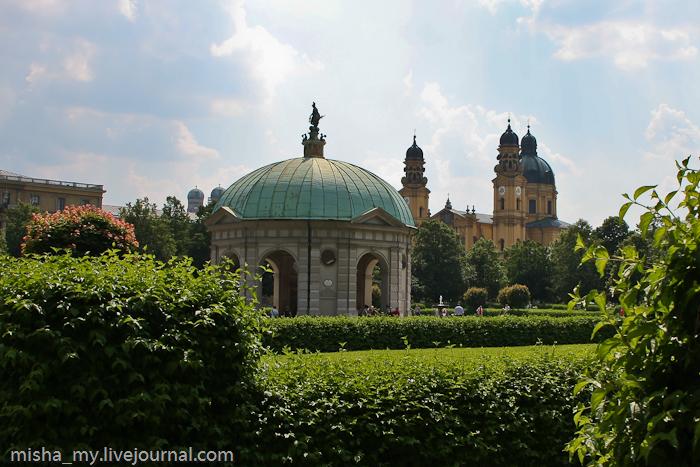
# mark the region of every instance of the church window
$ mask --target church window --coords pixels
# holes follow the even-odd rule
[[[505,242],[504,239],[500,239],[500,251],[504,251],[505,246]]]
[[[503,210],[505,209],[505,200],[504,198],[500,198],[499,201],[500,205],[500,209]]]
[[[547,214],[552,214],[552,202],[553,201],[549,200],[547,202]]]
[[[516,209],[519,211],[521,208],[521,202],[520,198],[517,198],[516,201]]]
[[[530,199],[529,202],[529,213],[531,214],[535,214],[536,212],[536,199]]]
[[[425,215],[423,214],[424,210],[423,207],[419,207],[419,217],[421,218]]]

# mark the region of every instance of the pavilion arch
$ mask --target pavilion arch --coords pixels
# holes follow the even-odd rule
[[[357,261],[356,272],[356,290],[357,294],[356,299],[356,305],[358,309],[362,309],[366,305],[373,305],[372,300],[373,273],[376,266],[380,267],[379,286],[381,293],[379,305],[383,311],[390,304],[390,282],[389,265],[385,257],[379,253],[374,251],[369,251],[362,254]]]
[[[283,316],[296,316],[298,309],[298,267],[296,259],[291,253],[283,249],[270,250],[261,255],[259,263],[260,266],[268,266],[273,271],[263,273],[258,289],[258,297],[261,303],[265,306],[275,306]]]

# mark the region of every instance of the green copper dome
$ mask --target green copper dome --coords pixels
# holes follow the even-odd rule
[[[307,157],[289,159],[262,167],[246,175],[232,184],[223,194],[214,208],[214,212],[226,206],[243,219],[274,219],[351,220],[376,207],[380,208],[405,225],[413,227],[414,222],[407,204],[393,187],[376,175],[359,167],[345,162],[317,157]]]

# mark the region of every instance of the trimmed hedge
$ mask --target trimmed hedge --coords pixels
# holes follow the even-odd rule
[[[271,331],[264,336],[263,343],[274,351],[279,352],[286,348],[326,352],[332,352],[340,350],[401,349],[409,345],[413,348],[430,348],[451,345],[469,347],[515,346],[553,343],[564,344],[589,343],[592,330],[599,320],[599,316],[589,317],[579,316],[566,318],[501,316],[489,318],[469,317],[442,318],[434,317],[382,318],[316,317],[306,317],[270,320],[269,324]],[[597,342],[608,336],[609,332],[599,333],[596,337]]]
[[[212,265],[199,270],[186,261],[157,262],[150,256],[126,255],[121,259],[114,251],[99,257],[46,256],[17,259],[0,256],[0,440],[0,459],[10,450],[43,447],[48,450],[97,449],[107,446],[117,449],[181,447],[230,448],[247,429],[244,423],[252,408],[249,391],[253,386],[254,372],[260,352],[260,318],[237,292],[239,276]]]
[[[573,387],[585,367],[589,365],[591,352],[559,355],[558,350],[547,348],[524,359],[483,355],[475,361],[446,358],[444,352],[472,349],[451,349],[391,352],[377,352],[376,358],[354,359],[353,354],[313,355],[279,356],[263,367],[262,383],[267,389],[257,421],[257,434],[241,453],[240,462],[246,465],[315,465],[416,466],[433,465],[546,466],[568,465],[568,457],[562,450],[574,434],[573,412],[577,403],[586,400],[590,393],[573,395]]]

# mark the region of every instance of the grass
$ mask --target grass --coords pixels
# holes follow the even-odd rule
[[[404,368],[413,366],[458,369],[472,371],[482,366],[497,367],[539,358],[561,360],[574,360],[592,358],[597,344],[573,344],[565,345],[465,348],[446,348],[424,349],[347,351],[324,353],[313,353],[303,352],[264,356],[261,361],[261,367],[266,378],[274,378],[303,366],[325,367],[329,370],[339,370],[349,373],[363,373],[367,371],[390,371],[398,366]]]

